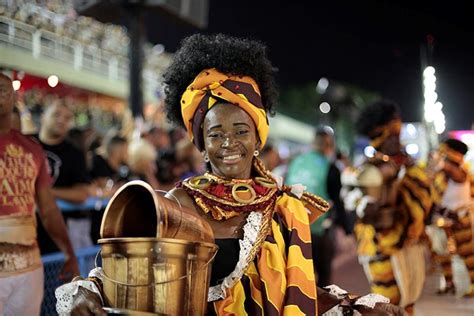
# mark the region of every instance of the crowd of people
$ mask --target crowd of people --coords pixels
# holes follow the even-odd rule
[[[154,122],[148,122],[137,138],[134,132],[134,121],[129,112],[108,111],[92,105],[86,101],[73,98],[64,98],[35,88],[16,96],[15,119],[15,126],[24,133],[35,138],[45,150],[49,165],[50,174],[53,179],[53,192],[56,199],[66,203],[68,211],[65,215],[66,222],[70,228],[74,249],[91,245],[97,240],[101,216],[108,199],[112,196],[116,189],[129,180],[142,179],[153,185],[156,190],[169,190],[175,183],[204,169],[204,164],[201,153],[195,149],[185,136],[184,132],[177,128],[159,127]],[[59,250],[47,235],[39,221],[39,237],[42,254]],[[94,199],[103,201],[95,204],[87,204]],[[84,126],[80,115],[87,115]]]
[[[127,113],[124,108],[125,106],[123,101],[115,98],[106,98],[99,95],[75,96],[63,96],[52,93],[45,89],[37,87],[25,89],[17,91],[17,97],[16,106],[22,117],[22,131],[27,134],[37,133],[40,125],[40,117],[47,105],[58,103],[65,103],[70,108],[74,115],[74,126],[82,128],[86,126],[93,128],[100,134],[104,134],[108,130],[117,126],[121,125]]]
[[[125,28],[117,25],[109,24],[105,24],[89,17],[80,16],[74,11],[73,2],[64,0],[56,1],[47,0],[49,1],[21,1],[1,2],[0,11],[3,15],[43,30],[55,33],[60,36],[65,38],[79,41],[86,47],[91,49],[98,48],[123,56],[127,56],[127,47],[129,40]]]
[[[126,27],[117,24],[107,23],[103,23],[93,18],[80,15],[75,11],[72,0],[37,0],[33,1],[0,1],[0,16],[4,16],[29,25],[41,30],[53,33],[63,40],[71,42],[75,41],[83,46],[84,50],[94,56],[101,55],[106,60],[113,56],[124,59],[128,57],[129,39]],[[153,78],[158,78],[157,74],[161,74],[168,65],[170,60],[170,55],[165,52],[163,45],[154,45],[149,42],[143,44],[144,56],[144,73]],[[31,39],[26,36],[25,40]]]

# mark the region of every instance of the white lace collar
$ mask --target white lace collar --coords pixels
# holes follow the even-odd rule
[[[226,297],[226,289],[232,288],[241,278],[249,263],[254,258],[248,258],[252,255],[251,251],[263,226],[263,213],[254,211],[248,215],[246,223],[243,227],[244,232],[244,236],[239,242],[240,246],[239,259],[234,270],[226,277],[224,279],[220,284],[210,287],[208,293],[208,302],[212,302]]]

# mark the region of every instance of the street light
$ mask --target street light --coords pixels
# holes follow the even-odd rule
[[[53,88],[56,87],[59,82],[59,80],[58,76],[54,75],[52,75],[47,78],[48,85]]]
[[[318,81],[318,83],[316,89],[316,91],[320,94],[324,94],[326,91],[329,85],[329,82],[327,78],[323,77]]]
[[[435,132],[439,134],[443,133],[445,129],[445,116],[442,110],[443,106],[441,102],[438,101],[438,95],[436,92],[436,83],[435,68],[432,66],[427,66],[423,72],[423,77],[424,97],[425,101],[424,106],[424,117],[426,122],[434,125]]]
[[[324,114],[326,114],[330,112],[331,111],[331,107],[329,103],[325,102],[322,102],[319,107],[320,111]]]
[[[14,80],[12,83],[13,89],[16,91],[20,89],[21,85],[21,81],[19,80]]]

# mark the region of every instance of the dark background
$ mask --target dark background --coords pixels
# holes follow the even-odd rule
[[[400,104],[404,121],[418,121],[422,119],[423,105],[420,46],[427,43],[427,36],[431,35],[433,39],[432,65],[436,68],[438,98],[444,105],[448,129],[470,129],[474,116],[474,84],[474,69],[473,64],[474,44],[473,10],[468,9],[467,1],[353,1],[290,1],[210,0],[208,28],[202,30],[179,23],[168,17],[148,12],[146,26],[148,39],[155,43],[163,43],[167,52],[174,52],[181,38],[196,32],[213,33],[222,33],[259,39],[268,45],[270,58],[279,71],[277,79],[281,88],[302,84],[324,77],[356,85],[395,100]]]

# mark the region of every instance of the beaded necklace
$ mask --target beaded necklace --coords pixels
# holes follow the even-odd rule
[[[254,211],[259,211],[263,212],[273,207],[277,198],[281,193],[277,186],[276,181],[268,174],[260,160],[254,159],[254,169],[259,176],[249,179],[226,179],[210,173],[206,173],[202,176],[193,177],[183,181],[181,185],[194,199],[197,205],[206,213],[210,213],[214,219],[219,221],[229,219],[242,213],[246,213]]]
[[[297,196],[311,211],[317,210],[323,213],[328,210],[329,205],[326,201],[315,195],[308,192],[303,192],[295,193],[294,186],[287,186],[277,182],[277,179],[270,172],[266,170],[263,164],[258,158],[254,158],[253,163],[254,170],[257,176],[250,179],[226,179],[210,173],[206,173],[202,176],[193,177],[185,180],[177,186],[184,188],[189,195],[192,196],[197,205],[206,213],[210,213],[214,220],[222,221],[236,216],[244,212],[264,212],[273,208],[278,197],[284,193]]]

